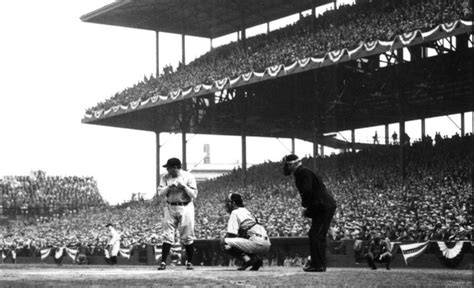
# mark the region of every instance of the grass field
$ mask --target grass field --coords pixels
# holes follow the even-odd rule
[[[181,287],[185,286],[232,287],[273,287],[277,286],[284,287],[396,287],[472,287],[473,277],[472,270],[396,269],[388,271],[384,269],[373,271],[367,268],[330,268],[324,273],[305,273],[299,268],[271,267],[265,267],[259,271],[237,271],[233,268],[227,267],[196,267],[194,271],[187,271],[182,267],[169,267],[164,271],[157,271],[155,266],[120,266],[116,267],[100,266],[82,266],[68,265],[58,266],[43,264],[28,265],[22,264],[5,264],[0,266],[0,287],[82,287],[86,286],[99,287],[139,287],[168,286]]]

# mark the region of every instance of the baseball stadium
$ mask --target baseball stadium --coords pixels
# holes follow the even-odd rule
[[[156,193],[149,200],[139,196],[118,205],[110,205],[101,194],[98,181],[90,176],[51,176],[40,170],[28,176],[5,176],[0,179],[0,243],[2,251],[0,287],[136,287],[168,286],[271,287],[472,287],[474,243],[473,235],[474,129],[472,0],[356,0],[348,4],[333,0],[118,0],[82,15],[80,24],[93,27],[113,26],[120,29],[146,30],[155,34],[156,73],[88,108],[79,120],[84,128],[121,128],[154,133],[156,149],[149,154],[155,156]],[[239,164],[231,169],[211,171],[217,175],[195,179],[202,170],[188,159],[192,135],[235,136],[241,149],[227,151],[240,157]],[[250,137],[288,139],[291,146],[283,161],[248,162],[247,144]],[[326,208],[323,199],[313,211],[298,177],[299,166],[315,175],[319,191],[337,203],[324,228],[316,225]],[[161,52],[163,32],[181,36],[181,60],[178,69],[163,67]],[[186,60],[188,36],[209,39],[210,50],[191,61]],[[440,130],[432,136],[427,133],[427,122],[434,117],[446,117],[456,126],[457,132],[451,136]],[[164,158],[161,149],[165,132],[181,136],[181,154]],[[263,239],[272,245],[263,253],[246,252],[235,238]],[[378,126],[385,132],[372,137],[373,141],[356,141],[356,131]],[[242,226],[247,221],[236,220],[235,234],[231,223],[245,209],[255,220],[248,229]],[[312,154],[300,158],[294,141],[303,141],[312,145]],[[296,22],[271,30],[271,22],[296,15]],[[212,42],[231,33],[237,35],[237,41],[218,46]],[[407,134],[406,123],[419,123],[419,135]],[[266,27],[265,33],[247,37],[249,29],[257,26]],[[320,266],[316,266],[318,252],[322,253]],[[318,7],[333,7],[318,14]],[[349,137],[340,136],[342,131],[349,131]],[[250,233],[258,225],[262,232]],[[281,172],[290,169],[287,178]]]

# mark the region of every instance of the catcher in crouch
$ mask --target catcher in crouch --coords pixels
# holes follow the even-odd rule
[[[240,270],[245,270],[251,266],[251,270],[258,270],[263,264],[263,260],[258,256],[268,252],[271,245],[265,229],[251,213],[251,212],[244,207],[241,195],[233,193],[231,193],[226,200],[226,209],[230,216],[227,227],[227,232],[221,243],[223,250],[231,256],[241,260],[244,262],[242,266],[237,269]]]

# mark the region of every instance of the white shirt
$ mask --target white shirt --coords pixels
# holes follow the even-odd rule
[[[229,233],[241,236],[239,233],[239,229],[246,230],[249,236],[253,234],[258,234],[262,236],[268,236],[265,230],[262,225],[256,224],[256,219],[251,213],[250,211],[243,207],[238,207],[240,208],[235,209],[231,212],[227,227],[227,233]]]
[[[108,244],[109,245],[113,246],[114,245],[118,242],[120,241],[120,237],[119,233],[114,229],[116,228],[111,227],[110,232],[109,230],[110,238]]]
[[[197,194],[197,187],[195,178],[192,174],[184,170],[179,170],[178,176],[173,178],[170,174],[166,173],[161,176],[160,183],[158,191],[161,191],[172,184],[176,184],[178,180],[182,181],[186,186],[195,191],[196,196]],[[191,202],[192,200],[183,188],[176,187],[172,187],[168,189],[166,197],[167,202],[171,203],[182,202]]]

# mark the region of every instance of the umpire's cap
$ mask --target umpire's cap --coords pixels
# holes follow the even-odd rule
[[[177,167],[179,170],[181,167],[181,161],[177,158],[170,158],[165,165],[162,166],[166,168],[170,168]]]
[[[230,193],[228,197],[229,202],[230,201],[233,201],[236,205],[240,207],[244,207],[242,197],[240,194],[234,193]]]
[[[284,163],[288,162],[292,162],[299,159],[300,158],[296,155],[294,154],[290,154],[288,155],[287,155],[283,157],[283,161]]]

